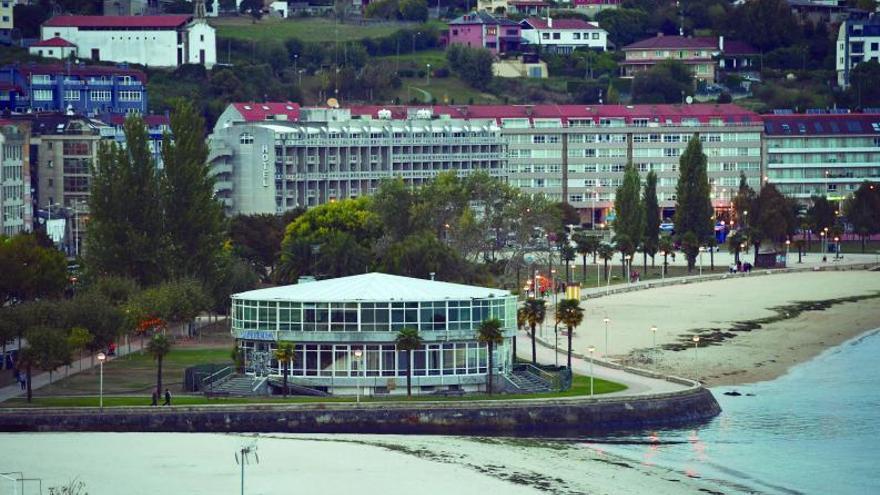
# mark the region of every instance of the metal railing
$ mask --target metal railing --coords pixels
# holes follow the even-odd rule
[[[212,388],[213,388],[213,384],[229,376],[235,372],[235,368],[228,366],[201,379],[200,384],[200,391],[207,391]]]

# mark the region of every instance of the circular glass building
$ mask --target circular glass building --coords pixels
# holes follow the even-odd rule
[[[281,378],[282,365],[273,357],[278,341],[288,341],[295,344],[294,358],[290,364],[289,382],[293,385],[336,394],[383,394],[406,393],[406,369],[412,369],[413,393],[432,393],[448,391],[484,391],[486,386],[488,359],[487,346],[478,342],[477,329],[484,320],[497,317],[502,323],[504,343],[495,347],[495,373],[509,371],[511,364],[511,343],[516,327],[516,298],[507,291],[377,273],[360,275],[244,292],[232,296],[232,332],[243,353],[246,373],[260,377]],[[407,353],[396,348],[395,342],[399,329],[417,328],[424,344],[407,359]]]

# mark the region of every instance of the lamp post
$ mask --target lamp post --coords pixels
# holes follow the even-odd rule
[[[604,355],[607,360],[608,352],[608,327],[610,320],[607,316],[603,319],[603,320],[605,327],[605,348]]]
[[[626,268],[626,283],[629,284],[631,279],[630,274],[630,264],[631,256],[628,254],[624,256],[624,260]]]
[[[701,338],[697,335],[694,335],[692,339],[694,343],[694,350],[695,348],[694,354],[695,352],[694,356],[695,362],[697,358],[697,350],[700,339]]]
[[[786,267],[788,264],[788,259],[790,250],[791,240],[789,239],[788,238],[785,242],[786,246],[786,258],[785,256]]]
[[[593,362],[593,355],[595,351],[595,346],[589,346],[588,349],[590,364],[590,396],[592,397],[594,394],[594,383]]]
[[[665,263],[667,253],[664,251],[660,251],[659,255],[660,255],[664,258],[664,262],[661,266],[661,281],[665,281],[666,261]]]
[[[103,412],[103,364],[107,357],[104,352],[99,352],[97,356],[99,363],[99,377],[99,407],[101,412]]]
[[[431,64],[427,62],[426,67],[427,67],[426,72],[426,84],[429,85],[430,85],[430,78]]]
[[[699,273],[702,277],[703,263],[702,255],[705,249],[702,245],[699,248],[699,254],[700,268]]]
[[[362,367],[361,366],[362,350],[358,349],[353,352],[355,353],[354,354],[355,358],[358,363],[358,368]],[[359,403],[360,401],[360,385],[356,383],[356,402]]]
[[[840,238],[837,236],[834,237],[835,245],[835,260],[839,259],[840,247]]]
[[[657,347],[656,349],[656,335],[657,329],[658,329],[656,325],[652,325],[650,329],[652,333],[652,348],[656,358]]]

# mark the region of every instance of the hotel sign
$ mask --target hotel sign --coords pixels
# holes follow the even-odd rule
[[[269,187],[269,150],[268,145],[263,145],[261,150],[262,168],[262,183],[263,187]]]

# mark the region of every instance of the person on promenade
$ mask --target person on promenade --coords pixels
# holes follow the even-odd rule
[[[164,393],[165,400],[163,404],[163,406],[170,406],[171,404],[171,394],[168,388],[165,389],[165,395]]]
[[[153,389],[152,393],[152,397],[151,406],[157,406],[158,404],[158,393],[156,389]]]

